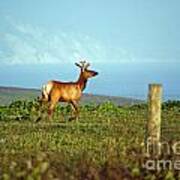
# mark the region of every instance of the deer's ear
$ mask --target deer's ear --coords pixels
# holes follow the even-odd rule
[[[80,68],[82,68],[80,64],[76,63],[74,64]]]

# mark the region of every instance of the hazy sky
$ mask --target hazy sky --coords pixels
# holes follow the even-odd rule
[[[130,79],[135,79],[134,83],[140,84],[144,87],[149,82],[164,82],[170,89],[172,81],[174,87],[173,92],[176,92],[176,85],[180,90],[178,77],[180,73],[178,73],[178,67],[180,70],[180,1],[178,0],[94,0],[31,0],[27,1],[23,0],[0,0],[0,81],[0,85],[11,85],[28,86],[26,79],[28,68],[31,68],[31,82],[29,86],[39,86],[45,79],[50,77],[58,79],[58,70],[60,69],[61,78],[71,78],[77,70],[74,67],[73,63],[81,58],[85,58],[92,63],[94,67],[101,71],[101,75],[99,78],[99,86],[109,78],[107,85],[109,88],[112,80],[118,78],[122,81],[120,85],[124,84],[128,87],[125,80]],[[34,82],[32,74],[36,71],[42,72],[38,76],[38,83]],[[49,64],[57,64],[56,69],[52,68]],[[57,67],[64,67],[65,62],[69,64],[65,66],[66,70]],[[70,76],[65,75],[69,68]],[[99,90],[98,93],[104,92],[104,88]],[[126,64],[129,66],[126,73]],[[40,68],[43,63],[44,70]],[[37,66],[40,69],[32,68]],[[122,72],[125,73],[122,78]],[[150,62],[151,66],[147,65]],[[162,66],[165,69],[161,70]],[[118,83],[113,83],[114,86]],[[158,71],[154,74],[157,69]]]
[[[0,45],[0,57],[2,62],[10,64],[27,63],[53,63],[75,61],[80,57],[86,58],[92,62],[142,62],[180,62],[180,13],[179,9],[180,5],[180,0],[152,0],[148,1],[142,0],[92,0],[88,1],[82,0],[33,0],[29,1],[19,0],[0,0],[0,36],[1,40]]]

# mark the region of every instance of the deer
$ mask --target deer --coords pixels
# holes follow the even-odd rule
[[[81,98],[83,92],[86,87],[88,79],[98,75],[98,72],[97,72],[93,70],[89,70],[88,68],[90,65],[90,63],[88,63],[85,61],[80,61],[79,63],[75,63],[76,66],[80,68],[80,72],[79,77],[76,82],[65,82],[53,80],[47,82],[47,84],[43,85],[42,90],[42,102],[48,102],[49,106],[48,107],[48,113],[49,117],[51,117],[58,102],[65,102],[70,103],[75,116],[70,118],[70,120],[77,119],[77,118],[79,114],[79,110],[78,105]]]

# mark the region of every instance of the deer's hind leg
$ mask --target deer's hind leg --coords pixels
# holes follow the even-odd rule
[[[59,100],[59,97],[58,96],[51,98],[51,99],[49,103],[49,107],[48,112],[49,118],[51,118],[55,108]]]
[[[36,120],[34,121],[37,122],[38,122],[43,119],[45,114],[46,114],[48,108],[49,102],[47,98],[45,97],[43,93],[42,94],[40,98],[39,96],[37,100],[38,102],[38,107],[37,112],[38,110],[38,116]]]

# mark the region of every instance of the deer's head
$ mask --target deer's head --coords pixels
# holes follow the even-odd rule
[[[85,79],[87,79],[95,76],[98,75],[98,72],[97,72],[93,70],[89,70],[88,68],[90,65],[90,63],[88,63],[85,61],[80,61],[79,63],[75,63],[75,65],[79,67],[81,69],[81,73]]]

